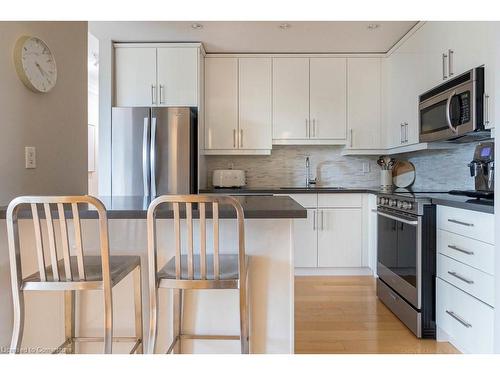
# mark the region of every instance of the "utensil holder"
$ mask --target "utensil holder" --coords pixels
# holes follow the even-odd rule
[[[391,189],[393,185],[392,176],[392,170],[381,170],[381,187],[383,190],[387,190]]]

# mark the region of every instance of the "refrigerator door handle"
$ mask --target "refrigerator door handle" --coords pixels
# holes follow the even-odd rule
[[[143,182],[144,196],[149,196],[149,168],[148,142],[149,122],[149,118],[145,116],[144,120],[143,137],[142,160],[143,164],[142,168],[143,176]]]
[[[150,164],[151,186],[151,196],[156,198],[156,136],[157,118],[152,116],[151,134],[150,149]]]

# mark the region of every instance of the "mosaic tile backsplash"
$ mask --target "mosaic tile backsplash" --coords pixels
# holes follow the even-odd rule
[[[364,187],[375,187],[379,185],[380,179],[379,167],[376,163],[377,157],[371,156],[341,156],[342,146],[274,146],[270,156],[206,156],[206,162],[208,183],[211,187],[213,170],[230,168],[247,170],[247,187],[271,187],[304,186],[306,177],[305,158],[309,156],[311,164],[311,172],[312,178],[317,177],[321,186]],[[447,191],[453,189],[474,189],[473,180],[469,175],[467,164],[471,159],[476,144],[463,144],[461,145],[450,145],[450,148],[439,150],[427,150],[406,154],[396,155],[396,158],[409,160],[415,165],[417,173],[414,189],[441,190]]]

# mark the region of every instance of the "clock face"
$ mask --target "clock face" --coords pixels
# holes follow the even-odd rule
[[[20,78],[28,88],[36,92],[45,93],[49,91],[55,86],[57,78],[57,71],[55,59],[52,53],[46,44],[41,39],[34,37],[29,37],[25,36],[20,38],[16,44],[15,53],[15,59],[16,69]]]

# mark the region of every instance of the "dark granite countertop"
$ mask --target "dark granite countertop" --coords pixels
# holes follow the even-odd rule
[[[260,187],[224,188],[214,188],[200,189],[200,194],[217,194],[240,195],[255,195],[278,194],[288,194],[321,193],[371,193],[376,194],[380,192],[380,187],[343,187],[313,186],[309,188],[303,187]]]
[[[494,214],[494,202],[491,200],[480,200],[467,197],[447,194],[429,194],[433,204],[452,207],[470,210],[487,213]]]
[[[307,210],[291,198],[284,196],[269,196],[239,196],[235,197],[242,205],[246,219],[274,219],[307,218]],[[108,219],[146,219],[147,209],[151,200],[149,197],[126,196],[120,197],[101,196],[103,197],[98,197],[104,204],[108,212]],[[219,218],[236,218],[236,213],[232,207],[220,206]],[[157,211],[157,218],[173,218],[173,209],[166,204]],[[93,210],[81,210],[81,218],[97,218],[97,213]],[[0,207],[0,219],[4,219],[6,214],[7,207]],[[211,216],[210,205],[207,205],[206,214],[209,219]],[[195,207],[193,207],[193,217],[198,218],[199,214]],[[66,212],[67,217],[72,217],[71,212]],[[54,218],[57,218],[57,209],[53,214]],[[181,205],[181,216],[184,216],[183,211]],[[44,216],[41,210],[40,217]]]

